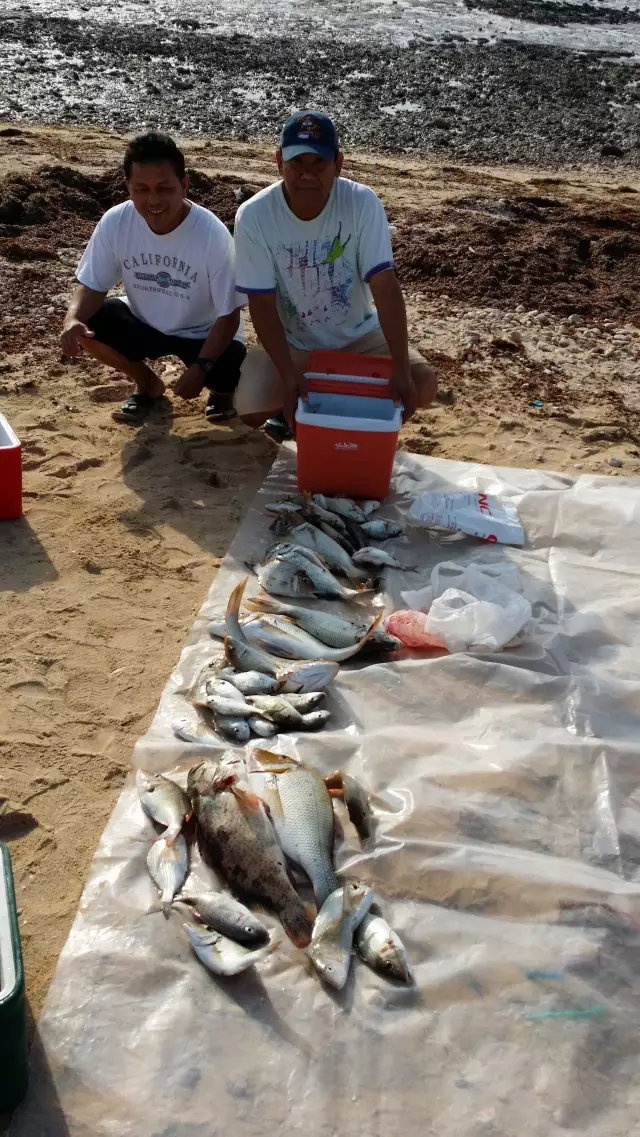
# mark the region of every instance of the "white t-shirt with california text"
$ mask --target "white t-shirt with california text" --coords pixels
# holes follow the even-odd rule
[[[229,314],[246,303],[246,298],[236,292],[234,247],[232,237],[224,224],[209,210],[191,202],[188,215],[178,227],[165,235],[155,235],[130,200],[108,210],[98,223],[75,272],[79,282],[94,291],[107,292],[122,280],[128,305],[135,316],[158,331],[187,338],[205,338],[218,317]],[[235,338],[243,338],[241,326]]]
[[[336,179],[329,199],[322,213],[310,222],[298,219],[288,207],[281,181],[261,191],[240,207],[235,220],[236,271],[238,291],[248,294],[276,291],[278,311],[290,346],[304,350],[345,348],[356,339],[380,327],[368,282],[376,272],[395,267],[387,218],[382,203],[371,188],[341,177]]]

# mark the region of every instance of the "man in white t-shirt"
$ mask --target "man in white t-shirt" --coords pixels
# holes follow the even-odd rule
[[[276,159],[282,180],[255,195],[238,209],[235,226],[237,288],[248,296],[250,314],[261,346],[248,351],[235,397],[235,408],[248,425],[261,426],[278,442],[291,435],[298,396],[307,394],[303,372],[311,350],[326,349],[391,356],[393,363],[392,385],[395,401],[403,403],[405,420],[436,397],[437,378],[420,353],[409,345],[404,300],[396,274],[387,219],[382,202],[370,188],[340,176],[343,160],[336,128],[326,115],[313,111],[297,111],[284,126]]]
[[[153,132],[137,137],[127,146],[123,163],[129,200],[108,210],[98,223],[75,272],[79,283],[65,316],[61,344],[64,353],[75,357],[83,351],[134,380],[137,389],[112,416],[117,421],[138,425],[163,398],[165,385],[145,361],[176,355],[186,365],[175,392],[186,399],[196,398],[206,386],[210,392],[205,415],[211,421],[233,418],[233,397],[246,351],[241,315],[244,298],[236,293],[233,239],[224,224],[209,210],[189,201],[184,155],[169,136]],[[107,297],[107,293],[122,280],[125,297]]]

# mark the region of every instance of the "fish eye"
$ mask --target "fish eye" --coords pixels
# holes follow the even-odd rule
[[[254,930],[249,926],[245,926],[244,929],[245,932],[250,934]]]
[[[388,971],[392,971],[393,969],[393,965],[391,961],[388,960],[383,962],[385,967]]]

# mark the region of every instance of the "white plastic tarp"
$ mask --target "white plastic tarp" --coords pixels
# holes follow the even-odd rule
[[[304,1133],[305,1137],[427,1137],[564,1137],[568,1133],[612,1137],[637,1132],[640,1077],[640,483],[624,479],[499,469],[399,455],[384,516],[403,518],[413,496],[427,490],[473,489],[504,496],[516,503],[528,539],[522,551],[466,540],[455,545],[456,561],[508,559],[517,565],[535,620],[533,638],[518,649],[495,655],[417,656],[343,667],[327,703],[335,718],[323,734],[279,737],[278,748],[327,771],[342,766],[358,777],[372,794],[378,824],[374,847],[362,849],[347,821],[337,859],[341,870],[373,884],[385,915],[407,945],[416,980],[415,988],[394,987],[357,960],[343,994],[330,994],[288,940],[261,966],[229,981],[216,980],[200,965],[183,937],[180,919],[145,914],[155,895],[144,861],[155,834],[130,785],[124,790],[101,839],[78,912],[53,980],[34,1046],[30,1095],[14,1120],[11,1137],[243,1137]],[[135,764],[157,770],[186,769],[197,752],[173,738],[169,721],[188,709],[181,691],[215,650],[205,625],[223,613],[228,593],[271,538],[263,506],[294,488],[294,461],[285,453],[266,480],[232,545],[165,691],[151,728],[135,749]],[[392,546],[400,558],[421,565],[418,573],[387,572],[386,611],[402,605],[399,591],[427,585],[432,567],[451,553],[415,530]]]

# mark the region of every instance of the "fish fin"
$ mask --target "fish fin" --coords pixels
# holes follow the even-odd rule
[[[172,910],[172,901],[165,901],[161,903],[161,908],[165,919],[169,920]]]
[[[233,589],[229,597],[226,613],[226,618],[233,616],[238,619],[240,607],[245,589],[248,582],[248,576]]]
[[[380,611],[372,623],[363,637],[359,642],[359,648],[361,649],[367,642],[379,626],[384,616],[384,612]]]
[[[297,948],[304,948],[308,946],[311,940],[312,928],[312,922],[309,918],[298,897],[279,912],[279,918],[288,936]]]
[[[314,922],[316,918],[318,913],[318,909],[315,905],[310,902],[303,902],[303,907],[309,919]]]
[[[163,903],[158,899],[153,902],[150,907],[146,910],[145,915],[157,914],[158,912],[163,911]]]
[[[253,792],[234,785],[232,791],[241,808],[248,813],[259,813],[263,803],[258,795]]]
[[[344,800],[344,792],[342,788],[330,786],[326,787],[331,798],[335,798],[339,800]]]
[[[284,811],[280,793],[276,782],[272,785],[264,786],[262,793],[262,799],[271,819],[284,820]]]

